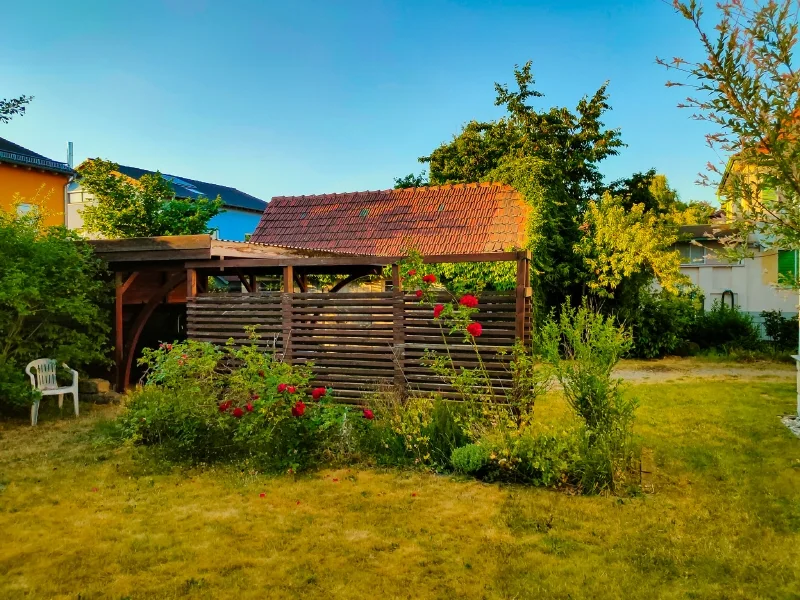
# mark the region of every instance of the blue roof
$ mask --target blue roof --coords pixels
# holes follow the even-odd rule
[[[266,207],[267,203],[253,196],[234,188],[163,173],[161,174],[170,184],[178,198],[195,199],[199,197],[204,197],[214,200],[218,195],[222,199],[224,207],[262,213]],[[146,174],[155,174],[155,172],[134,167],[119,165],[118,172],[137,180]]]

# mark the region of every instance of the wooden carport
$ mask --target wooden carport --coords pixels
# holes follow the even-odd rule
[[[409,299],[403,293],[397,264],[403,256],[363,256],[216,240],[207,235],[91,241],[96,254],[108,264],[115,277],[114,357],[117,389],[124,390],[129,384],[138,342],[143,329],[158,306],[165,304],[192,304],[191,314],[219,310],[219,316],[203,321],[247,320],[221,316],[231,313],[231,303],[239,303],[235,308],[243,308],[242,301],[252,308],[258,303],[280,303],[276,328],[282,340],[285,359],[292,360],[292,339],[296,337],[297,360],[336,361],[317,351],[320,343],[328,350],[336,344],[325,342],[325,335],[333,328],[354,328],[352,324],[322,325],[316,347],[310,345],[315,337],[314,320],[324,313],[324,323],[330,323],[332,313],[350,314],[363,309],[355,308],[366,295],[335,293],[347,283],[363,276],[380,273],[387,265],[393,265],[392,292],[375,294],[372,300],[388,307],[386,317],[395,319],[385,327],[392,329],[393,363],[403,365],[396,358],[404,353]],[[425,256],[425,263],[445,263],[515,261],[517,265],[517,286],[513,292],[494,295],[508,307],[510,341],[524,338],[530,319],[530,254],[527,250],[513,252]],[[236,276],[242,283],[242,294],[208,294],[208,278],[215,275]],[[342,275],[341,279],[327,295],[308,293],[307,276],[321,274]],[[258,292],[257,276],[280,275],[282,282],[282,292]],[[194,332],[199,339],[222,342],[222,337],[203,337],[202,327],[195,325]],[[256,325],[264,312],[255,311],[251,320]],[[338,317],[365,321],[373,316]],[[372,312],[386,312],[373,304]],[[333,367],[324,372],[337,372]]]

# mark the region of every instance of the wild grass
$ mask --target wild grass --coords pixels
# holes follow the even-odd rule
[[[630,388],[642,402],[635,429],[644,449],[643,493],[616,497],[581,497],[548,490],[485,484],[462,478],[390,470],[346,469],[291,476],[266,477],[240,467],[176,468],[159,460],[157,453],[115,444],[112,408],[82,407],[80,420],[44,410],[37,429],[21,423],[0,423],[0,597],[5,598],[641,598],[790,598],[799,596],[797,567],[800,562],[800,443],[776,417],[792,410],[795,402],[793,381],[789,376],[779,382],[750,379],[644,384]],[[554,423],[567,418],[568,408],[556,392],[537,404],[537,417]]]

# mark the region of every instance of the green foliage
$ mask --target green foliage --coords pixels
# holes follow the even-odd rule
[[[22,371],[30,360],[46,357],[69,363],[73,368],[106,361],[107,340],[109,331],[107,306],[110,301],[110,288],[104,280],[105,267],[93,254],[91,248],[74,233],[63,227],[44,227],[42,213],[37,207],[22,216],[15,210],[21,199],[17,198],[10,211],[0,211],[0,337],[0,402],[17,405],[30,404],[32,396],[22,391],[24,379],[11,374]]]
[[[394,188],[398,189],[418,187],[424,187],[429,185],[428,177],[426,172],[424,171],[418,174],[411,173],[403,177],[395,178],[394,181]]]
[[[544,95],[532,88],[534,81],[530,62],[514,70],[517,89],[512,91],[505,85],[495,84],[496,97],[495,104],[506,108],[508,115],[494,122],[469,122],[452,142],[442,145],[420,161],[430,164],[430,180],[433,185],[479,181],[502,164],[504,160],[526,157],[541,159],[555,168],[575,202],[597,193],[601,190],[602,177],[597,166],[599,162],[610,156],[616,155],[622,145],[618,130],[606,130],[600,119],[609,108],[605,84],[590,98],[585,96],[578,104],[574,113],[565,107],[554,107],[546,111],[537,111],[528,101]]]
[[[579,458],[577,445],[578,441],[573,432],[565,431],[556,432],[548,431],[541,431],[526,428],[500,433],[490,434],[481,439],[480,444],[489,455],[481,473],[482,478],[489,481],[501,481],[549,487],[562,485],[574,480],[573,470]]]
[[[777,310],[763,311],[760,314],[764,321],[765,334],[770,337],[775,347],[779,349],[794,350],[798,348],[798,324],[797,319],[788,319],[782,315],[781,311]]]
[[[476,444],[468,444],[468,445],[460,447],[454,449],[451,455],[451,462],[455,471],[464,474],[477,474],[489,463],[490,457],[489,451],[483,446]]]
[[[37,399],[41,398],[41,394],[32,387],[30,380],[24,370],[24,365],[17,364],[4,359],[0,359],[0,413],[14,413],[30,407]]]
[[[597,492],[607,489],[615,490],[631,469],[631,431],[637,400],[624,396],[620,380],[612,377],[612,370],[631,345],[630,337],[623,327],[618,326],[612,317],[607,317],[593,310],[585,303],[577,309],[565,304],[558,319],[553,318],[545,324],[541,332],[543,352],[552,363],[566,399],[583,424],[581,457],[586,467],[581,479],[581,488],[588,492]]]
[[[651,359],[677,353],[685,353],[689,339],[702,310],[702,298],[693,293],[683,293],[675,294],[664,290],[655,293],[649,290],[642,290],[638,308],[624,317],[624,321],[631,332],[633,344],[629,353],[632,357]]]
[[[753,322],[752,317],[744,312],[737,306],[731,307],[716,299],[710,310],[703,313],[699,316],[689,337],[691,341],[699,345],[700,349],[708,349],[712,348],[723,349],[757,350],[761,344],[759,327]]]
[[[26,109],[26,105],[30,103],[33,99],[33,97],[23,95],[17,98],[7,99],[0,99],[0,124],[6,124],[15,116],[23,116]]]
[[[664,67],[689,75],[686,83],[667,82],[667,86],[689,86],[693,94],[678,106],[692,110],[692,118],[707,122],[712,130],[705,136],[710,146],[723,156],[735,155],[735,162],[727,165],[708,163],[710,174],[702,176],[707,184],[719,184],[728,204],[730,219],[737,232],[729,241],[735,254],[745,254],[747,234],[759,233],[759,239],[776,248],[797,248],[800,244],[800,174],[796,167],[800,159],[800,120],[797,108],[800,100],[800,70],[797,59],[798,27],[796,0],[721,3],[717,23],[710,27],[705,25],[702,6],[695,0],[675,2],[675,9],[695,28],[704,57],[691,63],[678,57],[669,61],[657,59]]]
[[[600,296],[613,296],[614,291],[625,281],[643,274],[642,285],[649,283],[654,275],[664,289],[674,292],[688,281],[680,272],[680,253],[671,248],[678,238],[676,230],[662,221],[653,212],[645,212],[645,204],[635,204],[628,210],[607,194],[600,203],[589,201],[584,228],[586,234],[575,246],[576,252],[582,256],[589,273],[588,287]]]
[[[112,238],[122,238],[209,233],[208,222],[221,211],[223,201],[219,197],[213,201],[206,198],[191,200],[175,199],[173,189],[160,173],[145,174],[137,182],[117,173],[118,165],[109,161],[95,159],[86,163],[80,170],[80,185],[94,196],[95,202],[86,204],[82,214],[86,231]]]
[[[280,361],[274,354],[262,352],[254,343],[240,348],[229,345],[220,348],[205,342],[188,341],[182,343],[168,344],[146,352],[141,361],[147,368],[146,384],[130,396],[122,420],[124,436],[136,444],[158,444],[171,459],[196,463],[220,460],[246,460],[264,469],[301,469],[317,462],[323,454],[330,457],[350,448],[353,434],[368,426],[368,422],[353,408],[332,404],[329,391],[320,398],[310,397],[310,366],[291,366]]]

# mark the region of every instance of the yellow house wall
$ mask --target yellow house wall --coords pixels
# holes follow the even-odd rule
[[[24,202],[41,205],[46,214],[45,221],[46,225],[64,225],[64,187],[69,179],[68,175],[42,171],[4,163],[0,163],[0,209],[11,210],[15,194],[20,194]]]

